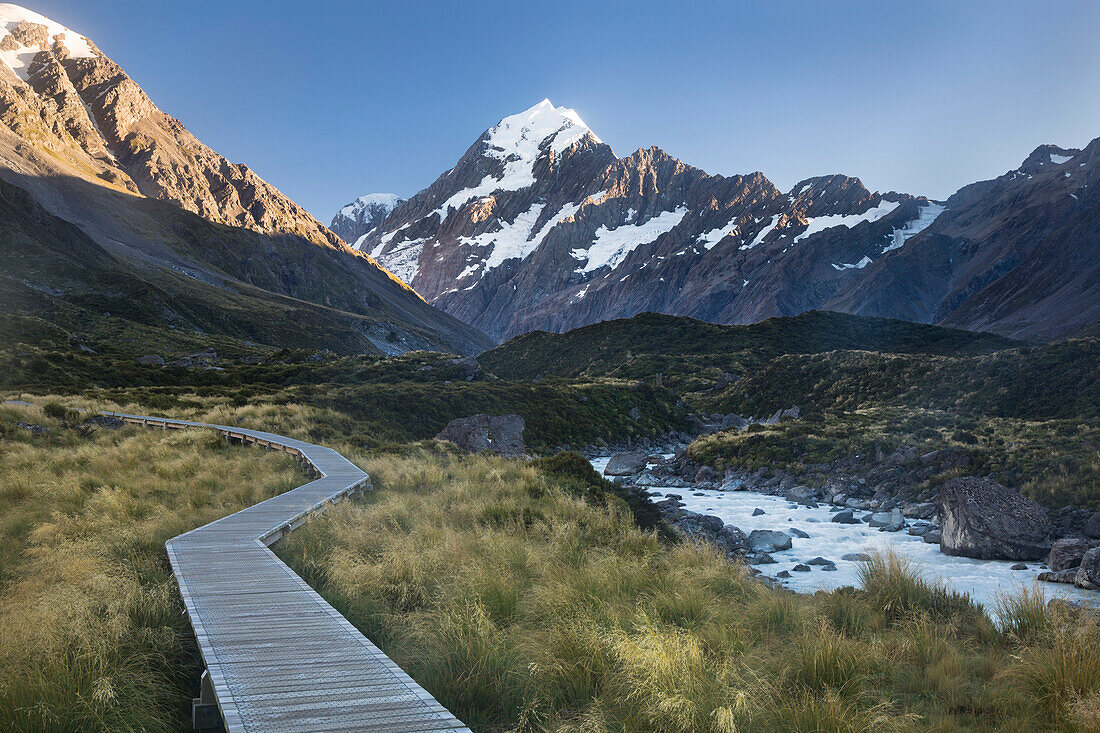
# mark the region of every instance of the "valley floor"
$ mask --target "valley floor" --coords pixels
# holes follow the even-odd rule
[[[970,599],[924,579],[897,556],[880,555],[860,567],[853,586],[805,596],[765,585],[710,546],[675,541],[629,505],[585,463],[563,458],[530,462],[458,453],[434,442],[370,448],[346,440],[343,424],[321,409],[291,404],[231,404],[194,395],[178,415],[326,441],[371,474],[377,489],[316,519],[275,547],[282,557],[332,604],[457,716],[479,731],[646,731],[1095,730],[1100,723],[1100,618],[1025,590],[983,611]],[[164,555],[163,539],[300,483],[304,479],[285,456],[227,446],[210,434],[94,429],[57,401],[33,397],[36,407],[0,406],[0,499],[5,507],[0,532],[0,727],[15,730],[178,730],[200,668]],[[70,399],[64,405],[103,409],[129,406]],[[50,433],[36,436],[17,422],[40,424]]]

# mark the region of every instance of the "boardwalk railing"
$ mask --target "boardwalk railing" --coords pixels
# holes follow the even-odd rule
[[[320,475],[318,479],[167,541],[168,555],[207,670],[197,712],[203,712],[203,703],[216,704],[225,729],[233,733],[240,731],[465,731],[469,730],[315,592],[268,548],[311,515],[371,485],[369,476],[334,450],[270,433],[233,427],[118,413],[107,413],[130,423],[165,429],[204,428],[217,430],[230,440],[247,442],[295,455]]]

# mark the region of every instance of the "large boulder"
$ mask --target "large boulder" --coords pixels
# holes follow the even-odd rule
[[[747,539],[745,535],[738,527],[731,525],[726,525],[721,518],[711,515],[704,515],[693,513],[688,513],[676,519],[673,525],[679,532],[690,537],[701,539],[715,545],[729,557],[734,557],[743,553],[747,548]]]
[[[905,523],[905,519],[901,510],[895,507],[892,511],[877,512],[873,514],[868,521],[869,526],[879,528],[884,531],[898,531],[904,527]]]
[[[968,477],[956,477],[946,482],[940,492],[939,507],[942,520],[941,550],[946,554],[983,559],[1036,560],[1045,556],[1051,548],[1051,524],[1046,512],[1040,505],[988,478]]]
[[[514,414],[491,416],[484,414],[478,414],[453,420],[436,436],[436,440],[449,441],[463,449],[472,452],[490,451],[503,456],[522,456],[526,454],[523,436],[525,425],[523,418]]]
[[[747,539],[747,544],[750,551],[758,553],[768,553],[790,549],[792,545],[791,537],[784,533],[771,530],[753,530],[749,535]]]
[[[1051,548],[1048,564],[1052,571],[1059,571],[1079,567],[1082,559],[1087,551],[1100,544],[1100,541],[1090,540],[1079,538],[1065,538],[1054,542]]]
[[[604,471],[605,476],[628,476],[637,474],[644,470],[647,464],[647,455],[643,452],[625,452],[612,455]]]
[[[1094,512],[1085,523],[1083,527],[1083,531],[1086,536],[1093,538],[1100,538],[1100,512]]]
[[[1100,589],[1100,547],[1094,547],[1086,552],[1082,558],[1078,569],[1074,578],[1074,585],[1085,589],[1096,590]]]

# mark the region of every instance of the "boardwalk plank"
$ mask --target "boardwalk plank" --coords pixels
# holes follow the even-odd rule
[[[227,730],[273,733],[315,731],[406,731],[416,733],[469,731],[465,726],[378,649],[271,552],[267,546],[312,514],[369,485],[369,477],[336,451],[275,434],[236,427],[107,412],[129,422],[157,428],[209,428],[235,439],[302,456],[322,477],[297,488],[169,540],[165,546],[202,654],[212,681]]]

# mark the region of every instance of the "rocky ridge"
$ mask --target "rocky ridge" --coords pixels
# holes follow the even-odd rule
[[[333,232],[357,249],[362,238],[377,226],[404,200],[395,194],[383,193],[376,193],[362,196],[341,208],[333,218],[329,226]]]
[[[180,122],[159,110],[135,82],[88,38],[19,6],[3,3],[0,7],[0,206],[6,213],[1,253],[7,278],[2,285],[10,314],[79,323],[120,317],[143,325],[201,334],[216,334],[279,346],[330,347],[346,352],[393,353],[429,348],[475,354],[490,344],[483,334],[426,304],[411,288],[339,238],[243,164],[232,164],[193,137]]]
[[[293,234],[323,246],[342,247],[340,239],[299,206],[244,165],[231,163],[191,135],[180,121],[159,110],[140,86],[90,40],[44,17],[13,4],[0,4],[0,120],[0,161],[19,171],[30,157],[42,173],[79,177],[124,191],[172,202],[208,220],[270,234]]]
[[[1019,337],[1061,335],[1100,320],[1099,291],[1086,285],[1095,279],[1097,197],[1093,194],[1100,164],[1100,140],[1079,151],[1041,145],[1020,168],[998,179],[966,186],[944,203],[897,192],[870,192],[858,179],[838,174],[809,178],[783,193],[760,172],[729,177],[707,174],[652,146],[619,159],[574,112],[545,101],[488,129],[447,173],[403,203],[356,244],[411,283],[427,300],[500,340],[534,330],[560,331],[647,311],[688,316],[717,323],[745,324],[771,317],[824,309],[989,330]]]
[[[411,284],[432,303],[499,339],[538,329],[560,331],[598,321],[649,311],[680,314],[723,323],[745,323],[820,307],[866,267],[930,224],[939,208],[933,201],[905,194],[870,192],[858,179],[837,175],[806,179],[784,194],[760,173],[727,177],[710,175],[652,147],[619,159],[573,111],[544,101],[528,110],[504,119],[484,133],[451,170],[397,208],[356,244]]]

